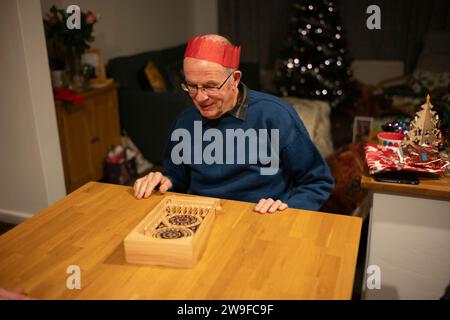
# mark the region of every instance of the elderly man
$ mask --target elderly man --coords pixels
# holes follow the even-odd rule
[[[164,158],[164,173],[153,172],[142,178],[137,180],[134,186],[135,198],[148,198],[156,188],[162,193],[170,191],[194,194],[252,202],[256,203],[254,210],[260,213],[272,213],[289,207],[312,210],[318,210],[328,198],[334,183],[326,164],[311,140],[301,120],[291,106],[280,98],[248,89],[240,80],[242,75],[239,69],[240,47],[235,47],[225,38],[218,35],[205,35],[190,39],[185,52],[184,65],[185,82],[182,87],[191,97],[195,106],[183,112],[177,119],[168,142]]]

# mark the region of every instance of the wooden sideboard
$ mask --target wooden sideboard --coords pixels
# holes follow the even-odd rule
[[[98,180],[103,177],[103,162],[107,154],[108,149],[112,146],[120,143],[120,126],[117,95],[117,85],[113,83],[101,88],[94,88],[80,93],[84,99],[84,104],[81,106],[73,104],[67,105],[59,102],[55,103],[61,149],[63,161],[66,189],[68,194],[88,182]]]

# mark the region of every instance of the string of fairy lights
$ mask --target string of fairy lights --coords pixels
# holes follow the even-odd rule
[[[297,1],[293,6],[293,11],[289,23],[290,29],[283,58],[279,61],[277,71],[278,87],[281,94],[285,96],[295,96],[328,100],[332,106],[338,105],[345,97],[345,86],[351,74],[347,57],[342,25],[340,24],[335,1]]]

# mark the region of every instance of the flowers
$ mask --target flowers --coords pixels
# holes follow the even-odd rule
[[[95,39],[93,35],[94,27],[95,23],[98,21],[98,17],[91,11],[85,12],[80,12],[80,29],[69,29],[67,26],[67,20],[72,18],[72,14],[68,14],[65,10],[56,8],[55,6],[52,6],[44,19],[44,27],[47,40],[55,42],[66,49],[73,49],[80,55],[88,48],[90,48],[89,43],[94,41]]]
[[[59,70],[66,69],[70,80],[81,74],[81,55],[90,47],[90,43],[94,41],[94,26],[98,21],[99,17],[95,15],[92,11],[80,12],[80,28],[69,29],[67,26],[67,20],[72,21],[75,13],[67,13],[66,10],[56,8],[55,6],[52,6],[44,19],[44,27],[47,43],[50,66],[52,70]]]
[[[97,21],[97,17],[91,12],[93,11],[88,11],[87,14],[86,18],[86,22],[88,25],[92,25]]]

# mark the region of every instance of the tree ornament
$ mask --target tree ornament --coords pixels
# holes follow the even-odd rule
[[[407,136],[409,143],[412,143],[420,145],[424,144],[438,148],[442,148],[442,137],[441,132],[439,128],[439,118],[437,113],[433,110],[433,106],[430,102],[430,95],[427,95],[425,104],[421,105],[421,110],[417,112],[415,118],[411,123],[411,127],[409,131]]]

